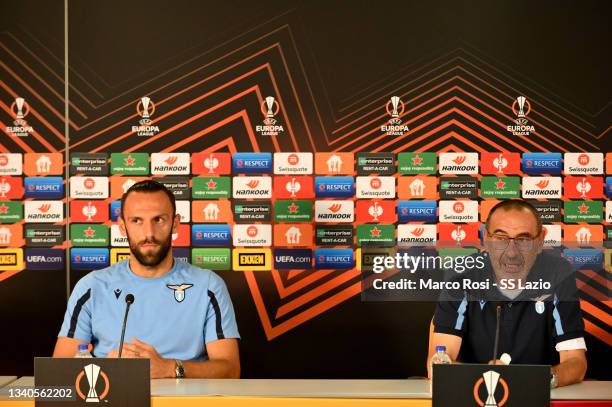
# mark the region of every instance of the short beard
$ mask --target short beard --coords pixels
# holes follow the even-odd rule
[[[130,239],[129,234],[126,229],[126,236],[127,236],[131,253],[141,265],[148,267],[156,267],[166,258],[171,246],[172,238],[172,234],[169,234],[167,239],[162,242],[158,241],[154,238],[150,240],[146,239],[139,243],[135,243]],[[141,252],[140,247],[141,244],[146,244],[148,243],[159,244],[159,251],[146,255]]]

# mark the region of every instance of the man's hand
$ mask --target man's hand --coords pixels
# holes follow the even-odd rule
[[[122,354],[122,358],[146,358],[150,360],[150,373],[152,379],[175,377],[175,360],[162,358],[157,351],[152,345],[143,342],[132,336],[132,343],[124,343]],[[108,353],[107,357],[112,358],[118,357],[118,350],[113,350]]]
[[[498,359],[494,360],[490,360],[488,363],[488,365],[505,365],[507,364]]]

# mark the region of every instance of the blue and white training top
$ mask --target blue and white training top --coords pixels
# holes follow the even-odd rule
[[[135,299],[130,308],[124,342],[129,343],[133,337],[154,346],[162,357],[183,360],[206,359],[205,344],[219,339],[239,337],[233,306],[224,281],[214,272],[196,267],[175,258],[173,268],[160,278],[141,278],[130,270],[128,259],[107,268],[91,272],[78,281],[70,297],[62,326],[58,336],[74,338],[93,345],[93,356],[104,357],[113,349],[118,349],[126,305],[125,298],[127,294],[133,294]]]

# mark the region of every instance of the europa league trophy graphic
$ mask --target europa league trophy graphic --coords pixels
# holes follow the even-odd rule
[[[526,125],[528,121],[526,117],[529,112],[530,108],[530,104],[526,97],[522,96],[518,96],[515,101],[513,105],[513,109],[517,117],[516,122],[519,125]],[[516,104],[518,107],[518,111],[515,110],[514,107]]]
[[[399,116],[404,112],[404,106],[399,96],[392,96],[386,106],[387,112],[391,117],[388,123],[391,125],[398,125],[402,122]]]
[[[15,99],[15,103],[17,108],[17,112],[15,118],[15,119],[19,120],[24,118],[23,108],[24,106],[24,102],[25,102],[24,98],[19,97]]]
[[[519,96],[518,98],[517,96],[517,101],[519,108],[519,110],[517,116],[520,118],[524,118],[525,116],[524,109],[526,98],[523,96]]]
[[[151,122],[150,118],[149,109],[151,105],[151,100],[150,98],[145,96],[140,99],[140,101],[142,108],[140,112],[141,117],[142,119],[138,122],[142,125],[145,125],[150,123]]]
[[[269,126],[276,124],[276,119],[274,119],[275,116],[278,110],[278,105],[276,113],[274,110],[275,104],[277,104],[274,97],[272,96],[267,96],[264,101],[266,110],[264,122],[265,125],[271,125]],[[264,107],[262,105],[262,111]]]
[[[99,402],[100,400],[97,393],[95,389],[97,381],[99,377],[100,371],[100,367],[94,364],[90,364],[83,367],[87,380],[90,387],[85,402]]]
[[[484,407],[498,407],[497,402],[494,397],[494,394],[500,377],[499,373],[492,371],[488,371],[483,374],[484,381],[488,395]]]
[[[399,117],[398,108],[400,99],[397,96],[393,96],[392,98],[391,96],[392,110],[391,116],[394,118],[395,118]]]
[[[11,107],[11,109],[15,115],[15,119],[13,123],[16,126],[22,126],[24,127],[28,125],[24,118],[29,113],[29,108],[25,101],[25,99],[21,97],[16,97],[14,103]]]

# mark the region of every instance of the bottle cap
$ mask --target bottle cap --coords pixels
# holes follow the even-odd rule
[[[444,346],[436,346],[436,348],[435,348],[437,352],[441,352],[440,351],[444,352],[446,351],[446,347]]]
[[[79,344],[78,346],[78,350],[80,351],[84,350],[87,351],[88,349],[88,345],[84,344]]]

